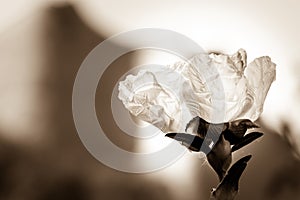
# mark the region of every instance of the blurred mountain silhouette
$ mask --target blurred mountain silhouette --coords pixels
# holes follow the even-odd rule
[[[41,22],[34,25],[40,27],[41,42],[39,51],[43,52],[44,65],[40,69],[46,69],[43,73],[44,77],[37,83],[28,86],[38,88],[38,94],[43,98],[39,109],[43,110],[43,106],[50,106],[49,110],[43,114],[50,129],[38,133],[41,139],[31,138],[38,141],[35,146],[21,141],[0,139],[0,199],[10,200],[15,199],[33,200],[64,199],[82,200],[97,199],[155,199],[170,199],[168,189],[158,182],[150,181],[142,177],[118,172],[103,165],[92,157],[83,146],[77,134],[72,117],[72,89],[76,74],[83,60],[92,49],[105,38],[97,34],[84,24],[72,6],[68,5],[47,8],[43,13],[37,16]],[[125,138],[110,135],[111,140],[126,149],[132,150],[134,146],[129,137]],[[14,34],[6,37],[7,41],[15,42]],[[10,135],[6,129],[1,135]],[[28,51],[35,47],[27,46]],[[15,55],[17,60],[19,55]],[[38,126],[39,119],[36,122]]]

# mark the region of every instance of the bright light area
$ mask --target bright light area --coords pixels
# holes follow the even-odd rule
[[[254,58],[266,55],[270,56],[277,65],[277,75],[276,82],[272,85],[264,107],[263,117],[271,124],[278,120],[278,116],[286,112],[290,116],[296,115],[297,120],[299,111],[293,107],[286,108],[286,104],[293,103],[292,97],[295,92],[293,85],[297,77],[293,77],[291,70],[299,65],[298,56],[298,50],[294,45],[300,43],[299,32],[299,26],[295,26],[299,8],[297,1],[213,1],[197,1],[193,0],[183,1],[166,0],[168,1],[141,1],[137,0],[121,1],[100,1],[94,0],[88,1],[83,1],[77,0],[77,9],[89,25],[95,30],[108,37],[114,34],[128,30],[139,28],[149,27],[164,28],[173,30],[186,35],[200,44],[205,49],[209,51],[222,51],[220,52],[231,54],[240,48],[244,48],[248,54],[248,63],[252,61]],[[280,124],[276,123],[274,128]]]

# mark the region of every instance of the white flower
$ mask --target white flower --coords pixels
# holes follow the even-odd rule
[[[135,116],[142,120],[147,121],[165,132],[184,130],[186,124],[192,117],[199,116],[210,122],[217,123],[230,121],[241,118],[246,118],[254,121],[259,117],[263,110],[263,105],[268,91],[272,83],[275,79],[275,65],[269,57],[265,56],[256,59],[247,66],[246,61],[246,52],[242,49],[233,55],[215,54],[206,54],[204,53],[196,55],[186,62],[182,61],[173,64],[160,69],[141,70],[136,76],[131,75],[127,76],[125,80],[119,83],[119,98],[127,109]]]

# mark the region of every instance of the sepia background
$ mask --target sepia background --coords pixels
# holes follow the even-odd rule
[[[18,1],[1,1],[0,12],[0,172],[0,199],[9,200],[50,200],[71,199],[75,200],[114,199],[132,200],[163,199],[184,199],[188,200],[209,199],[210,189],[218,183],[217,177],[203,159],[196,155],[188,153],[173,165],[156,172],[145,174],[132,174],[120,172],[107,167],[92,157],[82,144],[76,131],[72,115],[72,90],[77,71],[84,59],[95,46],[112,35],[132,29],[150,27],[169,29],[184,34],[198,43],[207,51],[215,51],[231,54],[244,47],[248,54],[248,62],[259,56],[268,55],[277,65],[277,75],[266,100],[263,114],[258,121],[265,135],[262,139],[250,145],[234,155],[234,160],[248,154],[254,155],[241,179],[239,199],[298,199],[300,195],[300,166],[298,150],[300,144],[299,121],[300,103],[300,60],[298,53],[300,41],[299,4],[296,0],[264,1],[202,1],[190,0],[184,1],[164,0],[143,1],[135,0],[117,1],[99,0],[51,0],[20,0]],[[128,70],[152,58],[153,53],[132,52],[117,59],[109,68],[104,77],[100,82],[96,96],[96,108],[99,120],[109,134],[108,137],[116,144],[124,149],[132,151],[141,151],[139,142],[122,132],[114,122],[110,109],[111,93],[119,78]],[[157,147],[158,143],[146,145],[145,152]]]

